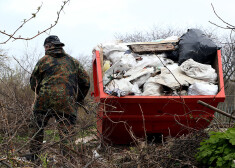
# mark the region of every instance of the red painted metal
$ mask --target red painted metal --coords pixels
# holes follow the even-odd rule
[[[141,138],[145,138],[145,135],[160,133],[166,136],[177,136],[188,133],[193,130],[198,130],[205,129],[210,123],[214,116],[214,111],[202,106],[196,103],[199,99],[211,105],[216,107],[219,102],[223,102],[225,98],[221,56],[221,51],[218,50],[214,63],[214,67],[217,71],[218,75],[218,79],[219,91],[217,95],[179,96],[130,96],[120,97],[120,98],[106,94],[103,89],[102,72],[99,51],[95,51],[93,57],[93,68],[94,90],[94,94],[96,102],[100,102],[99,109],[97,109],[97,121],[98,135],[102,137],[107,142],[117,144],[124,144],[131,143],[135,137]]]

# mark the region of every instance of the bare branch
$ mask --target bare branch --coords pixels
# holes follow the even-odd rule
[[[32,36],[33,37],[22,37],[20,36],[16,37],[15,34],[27,23],[31,20],[35,18],[39,12],[42,6],[42,5],[38,7],[36,13],[32,13],[32,15],[28,20],[24,19],[22,24],[11,34],[10,33],[6,33],[5,30],[3,31],[0,30],[0,33],[6,36],[8,36],[8,39],[7,40],[0,43],[1,44],[6,44],[10,39],[17,40],[31,40],[35,38],[43,33],[45,33],[49,30],[50,30],[57,25],[58,22],[60,17],[61,11],[64,9],[65,5],[71,0],[65,0],[67,1],[63,1],[63,3],[60,9],[57,13],[57,17],[54,23],[55,24],[52,24],[47,28],[42,31],[38,31],[38,33],[37,34]]]
[[[32,74],[30,72],[23,67],[19,61],[20,60],[17,60],[13,55],[13,58],[20,66],[24,71],[30,74]]]
[[[227,25],[225,26],[221,26],[217,24],[216,24],[213,22],[210,21],[208,22],[220,28],[225,29],[230,29],[234,31],[235,27],[235,26],[234,26],[227,22],[218,15],[212,3],[211,4],[213,11],[218,19],[220,20],[225,24]]]

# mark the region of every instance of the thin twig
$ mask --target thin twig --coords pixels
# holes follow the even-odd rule
[[[232,25],[222,19],[217,13],[214,8],[213,4],[211,3],[212,8],[214,12],[217,17],[218,18],[224,23],[232,28],[229,29],[235,29],[235,26]]]
[[[142,108],[140,104],[139,105],[141,111],[143,123],[143,127],[145,136],[145,143],[147,143],[147,137],[145,125],[145,120]]]

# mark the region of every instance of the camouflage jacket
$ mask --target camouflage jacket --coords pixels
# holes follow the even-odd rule
[[[66,54],[62,48],[53,48],[46,51],[46,55],[39,60],[34,69],[31,76],[30,81],[31,89],[36,92],[37,97],[33,107],[35,111],[42,111],[53,110],[60,113],[72,114],[76,115],[77,113],[78,102],[81,102],[85,97],[88,92],[90,86],[90,82],[89,77],[87,73],[83,68],[81,64],[77,60]]]

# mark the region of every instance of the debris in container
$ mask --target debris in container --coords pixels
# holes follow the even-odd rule
[[[188,95],[188,86],[183,86],[179,88],[174,90],[166,86],[162,85],[163,91],[163,95],[166,96],[183,96]]]
[[[132,83],[137,83],[139,87],[140,86],[143,85],[146,81],[151,75],[152,74],[154,73],[154,68],[152,67],[148,67],[150,68],[142,68],[144,69],[138,68],[132,69],[131,73],[130,71],[127,71],[124,76],[128,78],[125,78]]]
[[[180,67],[175,68],[175,69],[170,71],[170,70],[164,67],[162,67],[161,70],[161,74],[154,77],[156,83],[166,86],[174,90],[178,89],[183,86],[188,86],[196,82],[203,82],[197,79],[192,78],[186,75],[185,74],[183,71],[181,71]]]
[[[188,95],[216,95],[218,92],[218,85],[216,85],[208,83],[195,83],[189,87],[188,91]]]
[[[127,47],[127,45],[120,43],[106,43],[104,44],[103,44],[99,47],[102,47],[103,51],[103,54],[107,56],[108,56],[112,53],[116,51],[119,52],[125,52],[130,49]]]
[[[210,83],[216,84],[217,80],[217,74],[211,65],[205,63],[211,62],[215,55],[218,47],[199,30],[195,29],[189,29],[187,33],[182,36],[180,42],[178,37],[174,36],[164,39],[159,40],[158,42],[140,43],[118,43],[120,44],[112,43],[101,45],[103,53],[103,72],[104,70],[103,78],[103,82],[105,93],[120,97],[129,95],[150,96],[160,96],[169,95],[173,96],[184,95],[206,95],[217,94],[218,90],[218,86]],[[170,49],[158,50],[159,44],[173,45],[174,47]],[[211,87],[207,90],[203,91],[194,91],[198,84],[204,87]],[[186,51],[191,49],[195,52],[195,50],[200,50],[190,56],[190,51]],[[190,42],[189,35],[194,35]],[[203,43],[208,42],[208,47],[209,48]],[[138,52],[133,48],[138,47]],[[155,51],[150,53],[150,48]],[[182,62],[181,66],[177,65]],[[180,45],[178,51],[178,43]],[[217,87],[217,90],[213,89]]]
[[[142,95],[145,96],[158,96],[162,95],[163,91],[163,89],[162,85],[158,84],[157,82],[156,84],[154,77],[150,77],[146,82],[143,87],[143,91]]]
[[[179,67],[178,64],[179,63],[175,63],[167,65],[166,64],[166,68],[171,71],[173,71]]]
[[[188,60],[182,63],[181,66],[180,65],[182,71],[186,73],[186,75],[190,76],[190,77],[203,80],[207,82],[209,82],[216,83],[217,79],[217,74],[215,70],[215,69],[212,68],[211,65],[203,64],[197,62],[192,59],[188,59]]]
[[[188,91],[186,90],[174,90],[172,94],[174,96],[183,96],[188,95]]]
[[[110,95],[117,96],[117,97],[121,97],[126,96],[126,92],[123,91],[117,88],[113,88],[113,90],[111,90],[105,89],[104,92]]]
[[[106,44],[102,44],[95,48],[97,49],[102,48],[102,51],[104,56],[106,60],[110,60],[113,64],[114,63],[118,61],[126,54],[131,53],[127,51],[130,49],[127,46],[127,45],[120,43],[104,43]]]
[[[124,76],[131,76],[133,74],[141,72],[144,68],[148,67],[152,67],[156,69],[161,68],[159,67],[164,67],[166,65],[173,64],[174,62],[172,60],[165,58],[166,56],[165,54],[161,54],[155,55],[156,54],[147,55],[147,54],[142,56],[142,60],[136,62],[138,63],[132,68],[128,71],[126,72]]]
[[[105,73],[109,68],[110,68],[111,64],[109,60],[106,60],[104,63],[103,69]]]
[[[141,94],[141,92],[138,88],[138,87],[134,86],[137,84],[134,84],[134,85],[130,83],[127,79],[124,78],[119,80],[115,79],[113,80],[106,86],[105,91],[106,89],[106,93],[109,92],[111,93],[111,95],[115,94],[116,92],[119,96],[118,97],[127,95],[131,93],[133,93],[137,95]]]
[[[136,78],[130,81],[132,83],[138,84],[136,85],[139,87],[141,87],[146,81],[146,80],[150,78],[151,74],[151,73],[153,70],[153,68],[148,68],[143,70],[150,70],[150,72],[148,72],[140,76],[139,76]],[[128,77],[127,79],[129,79]]]
[[[167,51],[165,52],[167,56],[167,58],[168,58],[176,62],[178,62],[179,57],[178,46],[175,47],[176,49],[172,51]]]
[[[119,73],[124,73],[126,71],[130,69],[136,65],[136,61],[134,57],[132,56],[134,55],[128,54],[127,55],[123,55],[120,60],[119,59],[116,63],[115,61],[114,64],[106,71],[104,75],[103,80],[104,85],[108,84],[112,79],[116,79],[115,78],[118,72]]]

